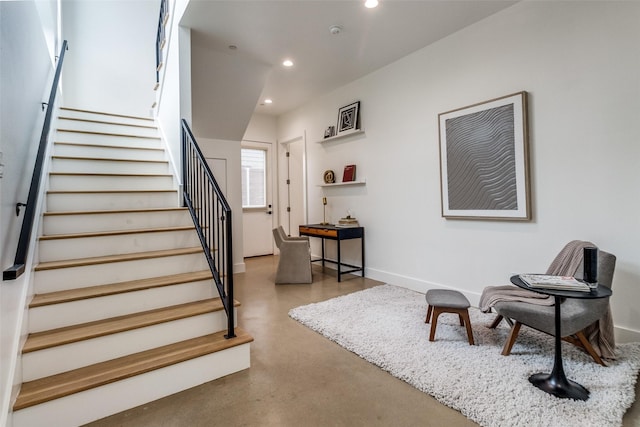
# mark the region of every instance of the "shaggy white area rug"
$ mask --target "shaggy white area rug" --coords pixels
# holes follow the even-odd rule
[[[424,323],[427,307],[424,294],[390,285],[384,285],[329,300],[295,308],[288,313],[291,317],[365,359],[484,426],[620,426],[626,409],[634,402],[634,387],[640,367],[640,343],[622,344],[617,347],[618,360],[606,368],[598,365],[587,355],[570,344],[563,343],[564,366],[567,377],[585,386],[592,393],[587,401],[559,399],[540,390],[529,383],[528,376],[538,372],[550,372],[553,364],[554,345],[552,337],[523,326],[510,356],[506,357],[500,354],[509,329],[502,325],[496,329],[487,328],[496,315],[485,314],[474,308],[469,309],[476,346],[469,346],[464,327],[460,327],[457,314],[440,314],[434,343],[428,341],[430,325]]]

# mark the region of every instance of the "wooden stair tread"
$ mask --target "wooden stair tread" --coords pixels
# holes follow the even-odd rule
[[[188,208],[184,207],[168,207],[166,208],[154,208],[132,209],[108,210],[84,211],[50,211],[43,214],[45,216],[53,216],[76,215],[101,215],[106,214],[129,213],[149,213],[158,212],[181,211],[188,211]]]
[[[190,225],[186,226],[177,226],[160,228],[162,227],[139,229],[132,229],[91,232],[64,234],[60,234],[44,235],[39,238],[40,241],[46,241],[62,239],[84,238],[89,237],[99,237],[116,236],[132,234],[144,234],[160,232],[185,231],[195,229],[194,225]]]
[[[180,255],[194,254],[203,252],[202,247],[197,247],[162,250],[132,253],[126,254],[84,258],[68,260],[53,261],[40,263],[34,267],[36,271],[50,270],[54,269],[76,267],[98,264],[103,264],[127,261],[131,261]]]
[[[160,140],[160,137],[156,136],[150,136],[127,134],[95,131],[81,130],[58,128],[56,132],[64,132],[85,134],[92,135],[112,136],[119,137],[125,137],[145,139],[153,139]]]
[[[71,120],[75,121],[102,124],[121,126],[125,126],[143,128],[153,129],[157,129],[157,126],[143,125],[137,124],[123,123],[108,121],[89,119],[79,118],[64,116],[58,116],[58,119],[65,120]]]
[[[210,279],[212,279],[212,274],[209,269],[200,271],[150,278],[115,283],[47,293],[43,294],[36,294],[30,303],[28,308],[33,308],[56,304],[106,296],[167,286]]]
[[[229,339],[224,338],[225,331],[188,340],[85,367],[48,377],[24,383],[13,408],[15,411],[55,399],[131,377],[178,363],[236,346],[252,342],[253,338],[241,328],[235,328],[236,337]]]
[[[125,190],[55,190],[47,191],[47,194],[105,194],[118,193],[122,194],[127,193],[155,193],[178,192],[174,189],[149,189],[143,190],[127,189]]]
[[[193,302],[137,313],[96,321],[29,334],[22,350],[23,354],[67,344],[104,336],[172,321],[225,309],[219,297],[205,300]]]
[[[60,107],[61,110],[73,111],[94,114],[106,115],[108,116],[128,118],[143,120],[148,121],[154,121],[154,119],[146,117],[135,116],[103,112],[92,110],[82,109],[67,107]]]
[[[50,172],[49,175],[52,176],[73,176],[78,177],[87,176],[97,177],[95,176],[104,177],[171,177],[174,175],[168,174],[149,174],[135,173],[137,174],[129,173],[102,173],[72,172]]]
[[[169,162],[166,160],[154,160],[132,159],[123,159],[100,157],[92,157],[70,156],[64,156],[54,155],[50,158],[54,159],[67,160],[95,161],[127,162],[152,163],[164,163],[168,164]]]

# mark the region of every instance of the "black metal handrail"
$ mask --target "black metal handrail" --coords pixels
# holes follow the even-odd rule
[[[64,39],[58,60],[48,102],[42,131],[41,135],[29,191],[17,248],[13,266],[3,271],[3,280],[11,280],[15,279],[24,273],[35,216],[35,212],[40,190],[40,184],[43,171],[44,157],[48,142],[51,124],[51,119],[53,111],[61,73],[65,53],[68,48],[68,43]]]
[[[160,82],[159,74],[163,61],[162,49],[166,40],[165,39],[165,28],[166,22],[168,15],[168,0],[161,0],[160,10],[158,24],[156,42],[156,83]]]
[[[232,211],[212,173],[186,121],[182,119],[181,142],[182,148],[183,194],[184,202],[191,214],[194,223],[217,289],[227,314],[228,324],[228,332],[226,338],[235,337],[234,326],[233,265],[232,238]]]

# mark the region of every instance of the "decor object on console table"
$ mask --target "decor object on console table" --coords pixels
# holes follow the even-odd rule
[[[341,135],[342,133],[349,132],[354,130],[359,129],[359,114],[360,100],[353,103],[343,107],[339,109],[338,122],[336,135]]]
[[[446,218],[531,220],[531,212],[529,196],[528,129],[527,114],[527,94],[525,91],[439,114],[441,187],[442,216]]]
[[[358,227],[359,225],[358,220],[354,217],[352,217],[349,212],[348,214],[345,218],[341,218],[336,225],[338,227]]]
[[[327,198],[325,197],[322,198],[323,208],[323,223],[322,221],[321,225],[326,225],[330,224],[326,221],[326,212]]]

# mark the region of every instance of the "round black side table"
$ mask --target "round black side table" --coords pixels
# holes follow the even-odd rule
[[[567,379],[563,367],[561,343],[561,298],[568,298],[591,299],[611,297],[613,291],[605,286],[599,285],[594,289],[589,292],[569,291],[554,289],[548,289],[532,288],[522,281],[518,275],[515,275],[510,278],[511,283],[521,288],[543,294],[549,295],[555,297],[555,350],[554,365],[551,373],[537,373],[530,376],[529,381],[538,388],[559,398],[570,398],[578,400],[587,400],[589,396],[589,391],[583,386],[574,381]]]

